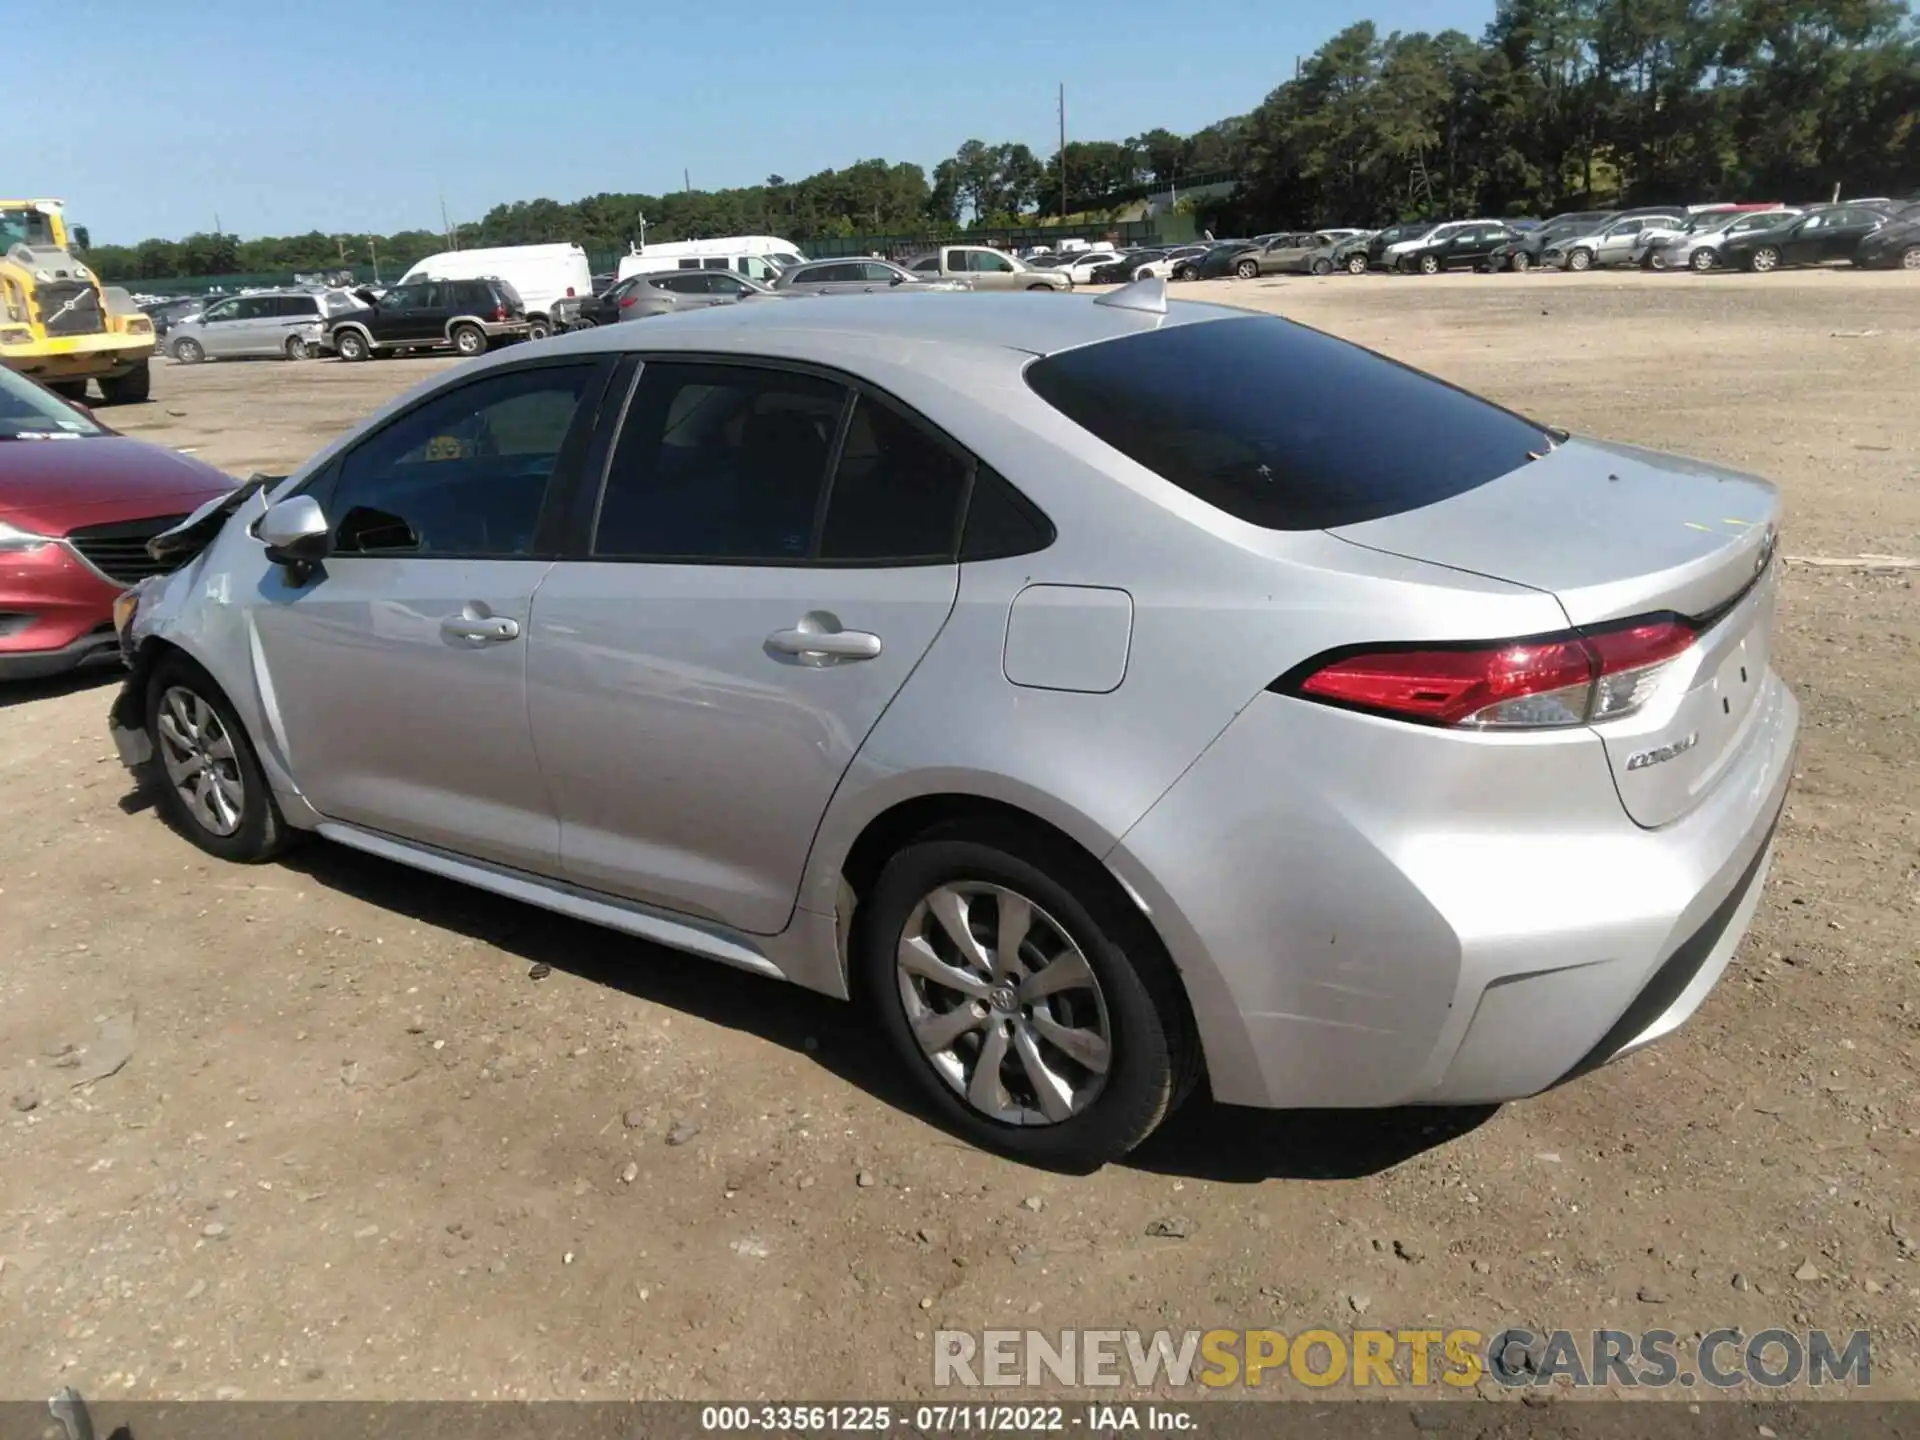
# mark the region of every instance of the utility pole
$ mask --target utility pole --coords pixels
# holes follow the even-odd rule
[[[450,224],[443,191],[440,197],[440,204],[443,226],[443,234],[450,249],[457,249],[457,242],[453,228]]]
[[[375,237],[369,235],[368,240],[368,247],[373,270],[373,282],[376,286],[381,283],[380,278],[376,242]]]
[[[1066,128],[1064,94],[1064,82],[1059,84],[1059,127],[1062,221],[1064,225],[1068,212],[1068,178],[1066,148]]]
[[[346,241],[344,236],[337,236],[336,239],[340,262],[344,266],[346,263]]]
[[[687,193],[691,193],[690,172],[687,168],[683,168],[683,188]]]
[[[216,236],[225,233],[222,229],[219,213],[216,211],[214,217],[214,233]]]

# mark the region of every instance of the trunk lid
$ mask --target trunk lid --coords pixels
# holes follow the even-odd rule
[[[1524,585],[1554,594],[1575,627],[1590,628],[1658,612],[1674,612],[1699,624],[1700,637],[1663,678],[1660,692],[1637,713],[1597,724],[1627,813],[1643,827],[1667,824],[1691,810],[1726,772],[1749,739],[1756,701],[1767,675],[1777,577],[1772,561],[1780,504],[1775,488],[1761,479],[1712,465],[1614,443],[1572,439],[1519,470],[1430,506],[1330,530],[1352,544]]]

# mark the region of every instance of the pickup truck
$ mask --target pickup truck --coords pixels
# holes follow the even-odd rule
[[[949,245],[910,260],[905,268],[917,275],[966,281],[972,289],[980,291],[997,290],[1066,291],[1072,289],[1072,281],[1066,274],[1030,266],[1012,255],[987,246]]]

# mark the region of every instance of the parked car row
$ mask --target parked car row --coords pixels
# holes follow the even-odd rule
[[[1538,266],[1576,272],[1633,265],[1648,270],[1686,269],[1697,272],[1733,268],[1765,272],[1785,267],[1846,261],[1864,267],[1920,269],[1920,202],[1869,198],[1830,203],[1646,207],[1632,210],[1567,212],[1539,222],[1484,219],[1408,222],[1371,232],[1327,230],[1221,241],[1175,268],[1174,279],[1246,278],[1282,273],[1361,274],[1374,270],[1431,275],[1458,269],[1525,272]]]

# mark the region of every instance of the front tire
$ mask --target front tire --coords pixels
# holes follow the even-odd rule
[[[1770,273],[1778,268],[1781,256],[1778,250],[1771,246],[1761,246],[1754,251],[1747,261],[1747,269],[1757,273]]]
[[[1588,271],[1593,265],[1593,256],[1591,252],[1584,249],[1576,249],[1567,256],[1567,270],[1577,273]]]
[[[1420,273],[1429,276],[1439,273],[1441,266],[1439,259],[1432,255],[1422,255],[1417,262]]]
[[[87,380],[74,381],[48,381],[48,388],[61,397],[69,401],[83,404],[87,402]]]
[[[1346,268],[1349,274],[1358,276],[1366,274],[1369,267],[1368,257],[1364,254],[1357,254],[1348,258],[1346,262]]]
[[[1517,251],[1510,257],[1509,268],[1516,273],[1526,273],[1531,267],[1531,258],[1523,251]]]
[[[151,370],[148,360],[142,359],[135,368],[119,376],[104,377],[99,381],[104,403],[110,405],[145,403],[151,398]]]
[[[1717,261],[1716,253],[1710,248],[1703,248],[1693,252],[1689,259],[1689,268],[1696,273],[1706,273],[1713,269]]]
[[[934,1108],[953,1129],[980,1146],[1029,1163],[1069,1169],[1092,1169],[1126,1154],[1151,1133],[1189,1088],[1198,1061],[1172,970],[1146,926],[1102,880],[1097,868],[1066,846],[1016,831],[935,833],[909,846],[889,861],[858,914],[855,941],[859,979],[883,1030]]]
[[[1259,271],[1257,262],[1250,260],[1243,260],[1236,265],[1235,272],[1238,277],[1244,280],[1251,280],[1258,276]]]
[[[259,863],[283,851],[291,834],[278,808],[250,740],[227,698],[202,668],[181,654],[170,654],[155,666],[147,688],[146,729],[155,754],[148,779],[164,820],[207,853],[234,863]]]
[[[1317,277],[1323,277],[1331,274],[1334,268],[1331,259],[1324,257],[1317,257],[1310,262],[1310,273]]]
[[[1056,288],[1042,283],[1036,283],[1028,285],[1027,289],[1030,292],[1046,292]]]
[[[204,348],[195,340],[184,337],[175,341],[171,349],[172,357],[178,362],[184,364],[197,364],[205,360]]]
[[[1902,252],[1899,263],[1901,268],[1908,271],[1920,271],[1920,246],[1910,246]]]
[[[463,324],[455,327],[450,337],[455,351],[462,356],[471,358],[485,353],[487,346],[487,338],[484,332],[473,324]]]

